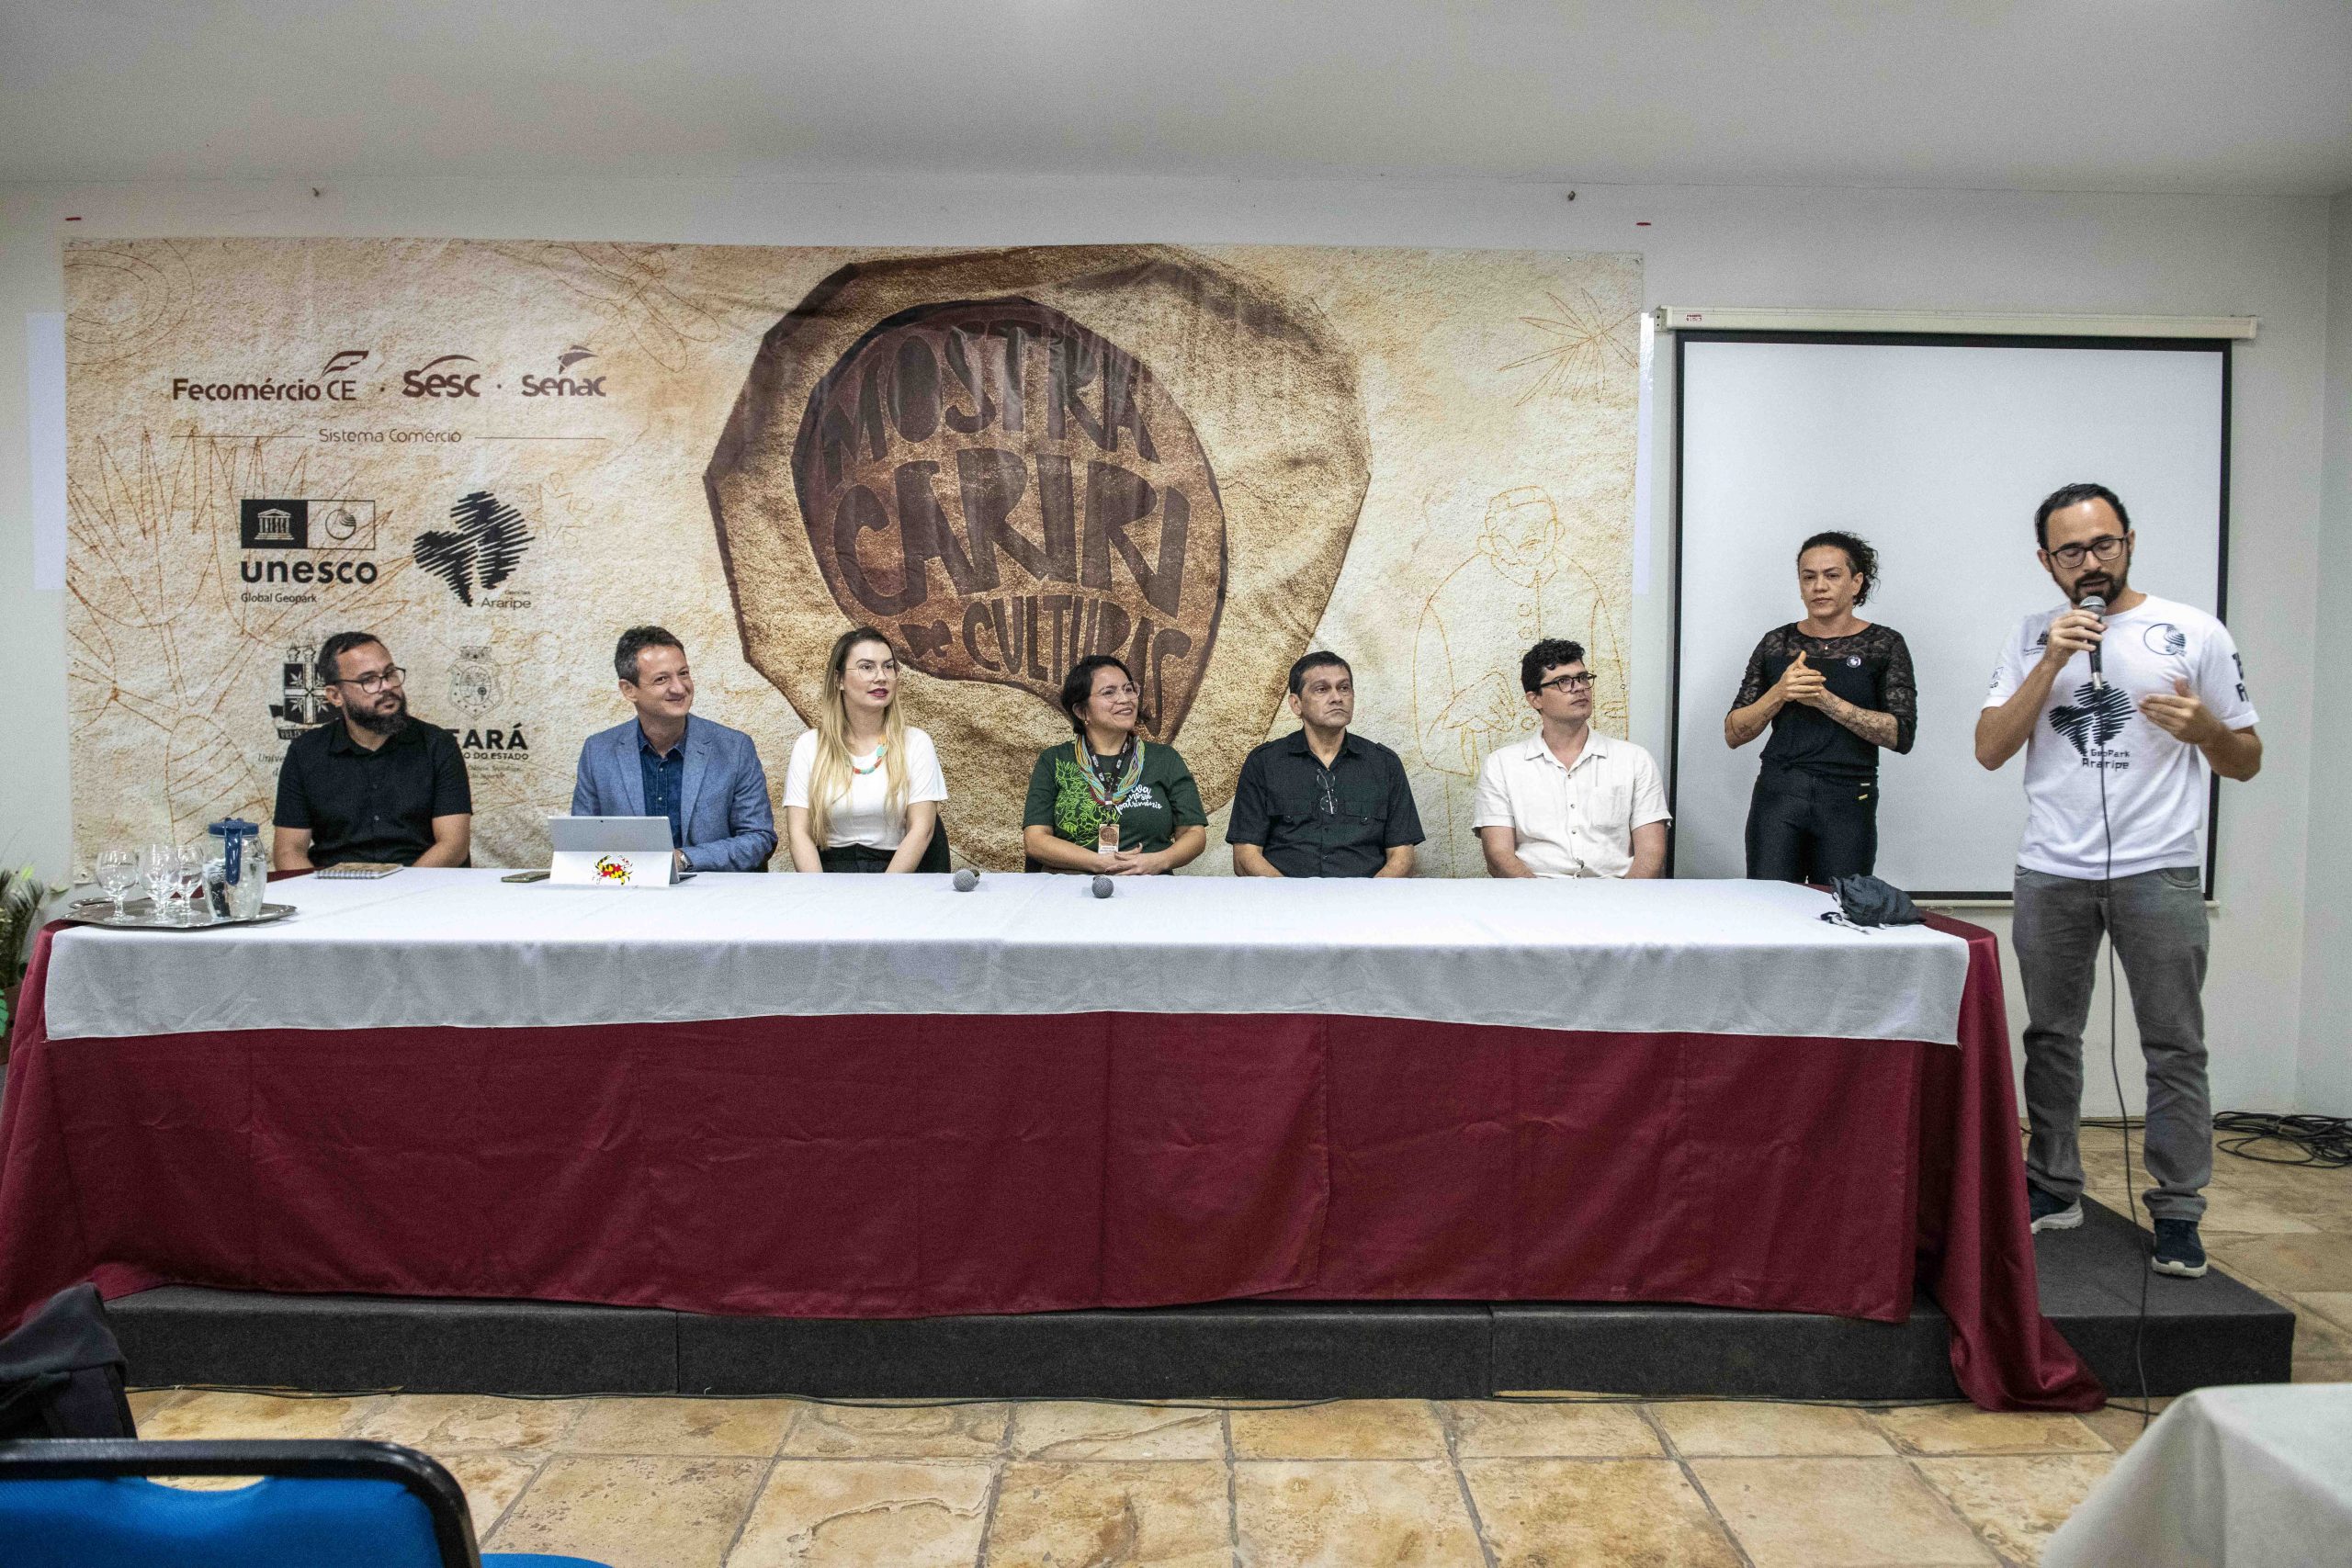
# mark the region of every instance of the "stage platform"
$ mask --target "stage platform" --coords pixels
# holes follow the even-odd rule
[[[825,1397],[1183,1398],[1472,1397],[1542,1390],[1870,1401],[1955,1398],[1945,1315],[1923,1298],[1905,1324],[1663,1304],[1233,1302],[1179,1308],[906,1320],[784,1320],[540,1303],[259,1294],[168,1287],[119,1299],[109,1307],[135,1383],[555,1395],[651,1393],[797,1394]],[[2149,1393],[2172,1395],[2198,1386],[2289,1381],[2294,1314],[2216,1269],[2200,1280],[2151,1278],[2142,1354]],[[2084,1228],[2036,1238],[2043,1310],[2116,1398],[2138,1394],[2132,1340],[2146,1254],[2127,1220],[2086,1201]]]

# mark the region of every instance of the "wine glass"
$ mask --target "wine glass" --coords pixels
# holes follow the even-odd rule
[[[96,865],[98,886],[112,899],[114,915],[119,920],[126,913],[125,899],[129,891],[141,881],[140,852],[128,847],[105,850],[98,857]]]
[[[165,842],[153,842],[146,846],[142,863],[143,875],[151,901],[153,919],[160,924],[170,918],[175,897],[176,847]]]
[[[208,920],[211,909],[206,893],[204,874],[206,849],[200,845],[187,844],[177,847],[174,854],[173,870],[176,894],[180,907],[178,920],[182,925],[200,923],[199,916]]]

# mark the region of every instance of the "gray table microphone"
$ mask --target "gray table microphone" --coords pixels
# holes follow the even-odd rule
[[[979,874],[976,868],[967,865],[956,871],[953,879],[954,888],[959,892],[970,892],[976,887],[979,880]]]
[[[1098,874],[1092,878],[1091,888],[1092,895],[1097,898],[1110,898],[1114,892],[1114,882],[1109,876]]]

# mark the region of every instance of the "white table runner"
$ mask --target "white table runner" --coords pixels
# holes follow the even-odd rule
[[[537,1026],[843,1014],[1317,1013],[1562,1029],[1955,1042],[1967,944],[1918,926],[1864,933],[1822,922],[1827,896],[1791,885],[1753,882],[1283,881],[1203,877],[1120,878],[1113,899],[1095,900],[1084,877],[998,874],[960,894],[945,877],[707,874],[672,889],[611,889],[502,884],[499,871],[408,869],[374,883],[297,878],[272,885],[268,897],[300,911],[278,924],[207,931],[141,932],[74,927],[55,939],[45,996],[51,1038],[248,1030]]]

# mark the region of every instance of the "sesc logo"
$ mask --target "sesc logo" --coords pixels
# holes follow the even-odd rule
[[[479,362],[469,355],[453,354],[439,356],[402,375],[402,397],[413,399],[429,398],[436,399],[478,398],[481,371],[454,368],[460,366],[477,366]]]
[[[524,397],[604,397],[605,377],[602,375],[575,378],[565,373],[582,361],[596,357],[593,351],[575,343],[557,356],[558,375],[545,377],[526,375],[521,378]]]

